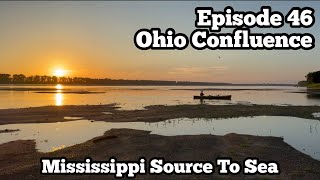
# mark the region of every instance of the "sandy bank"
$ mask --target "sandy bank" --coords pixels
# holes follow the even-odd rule
[[[208,161],[214,161],[218,157],[228,157],[241,162],[247,157],[258,157],[264,161],[276,161],[280,163],[281,174],[274,176],[246,176],[242,174],[235,176],[221,176],[216,173],[209,176],[192,176],[182,175],[182,179],[210,179],[214,178],[241,179],[245,178],[282,179],[317,179],[320,173],[320,162],[296,150],[284,142],[282,138],[230,134],[223,136],[203,135],[181,136],[163,136],[150,134],[145,131],[120,129],[107,131],[104,135],[80,144],[50,153],[39,153],[35,148],[35,142],[31,140],[25,141],[19,140],[0,145],[0,179],[56,179],[56,176],[40,176],[40,157],[59,157],[63,156],[71,160],[83,160],[87,155],[96,160],[106,160],[110,157],[115,157],[120,160],[130,160],[135,161],[142,157],[149,159],[153,157],[163,157],[169,161],[187,160]],[[64,117],[82,117],[93,120],[116,122],[131,122],[135,121],[150,122],[162,121],[168,119],[185,117],[192,118],[222,118],[246,116],[258,116],[262,115],[275,116],[293,116],[302,118],[319,119],[313,117],[312,113],[320,111],[320,106],[287,106],[255,105],[251,106],[241,105],[188,105],[166,106],[148,106],[145,110],[123,111],[112,105],[52,106],[29,108],[0,110],[0,124],[22,123],[70,121],[74,119],[64,119]],[[159,176],[138,176],[139,179],[176,179],[180,177],[163,175]],[[81,179],[113,179],[113,176],[90,176],[82,175]],[[79,179],[80,176],[59,176],[59,179]]]
[[[190,118],[225,118],[247,116],[259,116],[263,115],[270,116],[289,116],[312,119],[316,119],[320,120],[320,118],[313,117],[312,113],[320,112],[320,106],[284,106],[262,105],[254,105],[250,106],[244,105],[194,105],[158,106],[152,106],[146,107],[146,110],[136,110],[128,111],[118,110],[117,106],[110,104],[112,105],[91,105],[69,106],[51,106],[16,109],[8,109],[0,110],[0,124],[29,123],[41,123],[65,121],[69,121],[73,119],[66,120],[64,117],[69,116],[84,117],[84,119],[113,122],[132,122],[136,121],[143,122],[153,122],[162,121],[167,119],[187,117]],[[110,112],[110,114],[102,113],[104,112]]]

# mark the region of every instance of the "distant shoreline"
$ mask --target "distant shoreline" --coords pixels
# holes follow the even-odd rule
[[[208,91],[281,91],[286,90],[291,93],[307,93],[304,91],[296,91],[290,92],[290,89],[284,87],[293,87],[291,86],[279,86],[282,88],[271,88],[275,86],[270,86],[266,87],[264,86],[260,86],[263,88],[258,88],[259,86],[255,86],[256,88],[245,88],[247,87],[251,87],[253,86],[248,86],[240,88],[236,88],[242,86],[228,86],[233,88],[224,88],[227,86],[208,86],[204,87],[198,86],[191,86],[193,87],[188,86],[139,86],[140,88],[136,86],[103,86],[100,85],[99,87],[110,87],[110,89],[121,89],[121,87],[125,90],[157,90],[157,88],[155,87],[168,87],[169,92],[170,91],[201,91],[199,90]],[[78,85],[72,85],[65,89],[64,88],[58,89],[49,85],[45,85],[45,87],[38,85],[30,87],[30,85],[20,85],[12,87],[2,86],[0,84],[0,92],[3,91],[25,91],[29,92],[46,94],[57,93],[57,90],[59,90],[59,93],[70,94],[97,94],[106,93],[107,91],[108,90],[104,91],[103,90],[97,91],[79,90],[76,88],[72,88],[72,86],[75,87],[83,87],[82,85],[76,86]]]
[[[229,86],[227,85],[234,86],[295,86],[298,84],[284,83],[234,83],[218,82],[196,81],[185,81],[163,80],[148,80],[144,79],[144,80],[121,79],[99,78],[77,77],[54,76],[50,76],[44,75],[43,76],[35,75],[27,76],[23,74],[0,74],[0,84],[9,85],[51,85],[60,84],[65,85],[88,86]]]

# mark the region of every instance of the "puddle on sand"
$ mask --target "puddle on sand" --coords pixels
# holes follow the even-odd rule
[[[284,141],[296,149],[316,159],[320,160],[320,135],[318,131],[318,127],[319,121],[292,117],[261,116],[255,117],[246,117],[223,119],[191,119],[187,118],[175,119],[152,123],[138,122],[130,122],[118,123],[97,121],[93,122],[86,120],[81,120],[65,122],[55,123],[25,124],[17,124],[1,125],[0,129],[21,129],[14,136],[6,133],[0,135],[0,143],[3,143],[20,139],[28,140],[31,139],[36,139],[36,148],[41,152],[48,152],[81,143],[91,139],[95,137],[103,135],[106,131],[115,128],[126,128],[151,131],[152,134],[156,134],[168,136],[183,135],[197,135],[202,134],[223,135],[231,133],[265,136],[270,136],[283,137]]]
[[[68,116],[63,118],[66,120],[80,120],[84,118],[85,117],[78,117]]]

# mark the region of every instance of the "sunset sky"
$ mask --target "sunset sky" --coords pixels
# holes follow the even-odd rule
[[[64,70],[68,76],[82,76],[95,78],[178,80],[242,83],[295,83],[300,80],[304,80],[304,76],[311,71],[320,70],[320,52],[317,42],[320,42],[319,35],[319,22],[320,2],[258,2],[254,1],[248,2],[198,2],[194,1],[182,2],[148,2],[144,1],[138,2],[75,2],[0,2],[0,73],[22,73],[28,75],[53,75],[57,69]],[[136,48],[133,41],[134,33],[142,28],[160,27],[163,31],[170,27],[189,36],[191,32],[195,29],[194,25],[195,19],[194,8],[200,6],[208,6],[221,11],[227,5],[232,6],[235,10],[258,11],[262,5],[270,5],[273,9],[286,13],[294,6],[302,7],[307,6],[315,8],[316,14],[316,22],[312,28],[290,29],[287,25],[279,29],[254,29],[253,32],[274,32],[299,33],[308,32],[313,34],[316,38],[316,46],[313,50],[305,51],[282,50],[274,51],[261,50],[257,51],[243,50],[207,50],[199,51],[194,49],[190,46],[182,51],[157,51],[153,50],[143,51]]]

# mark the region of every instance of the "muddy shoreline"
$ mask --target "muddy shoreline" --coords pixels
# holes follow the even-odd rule
[[[164,136],[150,134],[146,131],[123,129],[113,129],[105,132],[103,136],[97,137],[89,141],[49,153],[41,153],[36,150],[35,141],[31,140],[21,140],[0,144],[0,179],[97,179],[114,179],[112,175],[95,176],[89,175],[48,176],[40,174],[40,157],[65,157],[69,160],[75,160],[82,161],[85,157],[89,156],[96,160],[107,160],[111,157],[115,157],[119,160],[135,161],[144,156],[148,160],[154,157],[162,157],[169,161],[214,161],[218,157],[228,157],[241,162],[247,157],[256,157],[264,161],[276,161],[280,164],[281,175],[245,175],[241,173],[236,176],[230,175],[219,175],[215,173],[211,175],[189,175],[177,176],[159,175],[155,176],[145,175],[139,175],[137,179],[175,179],[179,178],[188,179],[277,179],[318,179],[320,172],[320,162],[303,153],[298,151],[277,137],[267,137],[233,134],[228,134],[224,136],[206,135]],[[288,106],[254,105],[250,106],[242,105],[188,105],[166,106],[150,106],[143,110],[121,111],[114,104],[106,105],[64,106],[51,106],[31,108],[0,110],[0,124],[31,123],[43,123],[65,121],[72,121],[72,119],[63,119],[67,116],[83,117],[90,120],[114,122],[156,122],[174,118],[224,118],[246,116],[290,116],[320,120],[311,115],[315,112],[320,112],[320,106]]]

